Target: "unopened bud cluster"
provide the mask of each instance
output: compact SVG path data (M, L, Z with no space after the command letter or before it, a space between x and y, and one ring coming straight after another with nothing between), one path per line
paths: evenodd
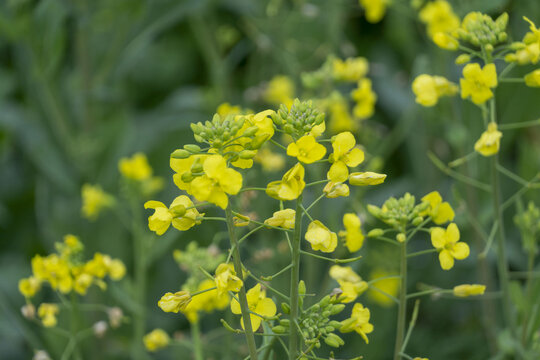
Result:
M477 12L471 12L463 19L462 27L456 30L456 35L462 40L470 43L476 46L485 46L488 51L491 47L491 51L495 45L507 41L507 36L506 29L508 21L508 14L504 13L494 20L488 15Z
M408 193L406 193L402 198L398 199L391 197L385 202L381 208L373 205L368 205L368 211L374 216L396 229L401 230L405 229L410 224L417 226L421 223L423 219L421 215L429 206L429 203L423 202L419 204L415 204L415 197Z
M324 113L319 112L313 105L312 101L306 101L302 102L297 99L295 99L290 109L281 104L279 111L272 116L272 121L286 133L297 139L311 132L315 126L321 125L324 121Z
M527 208L519 213L514 217L514 221L520 231L523 241L523 246L525 250L529 252L536 253L537 251L537 239L540 232L540 209L536 207L534 203L530 202Z

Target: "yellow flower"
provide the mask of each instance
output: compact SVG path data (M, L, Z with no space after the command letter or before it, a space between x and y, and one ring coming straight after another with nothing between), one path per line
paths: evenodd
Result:
M238 193L242 187L242 175L233 169L227 167L226 161L221 155L209 155L204 161L203 165L204 175L196 177L191 183L191 191L194 197L201 201L208 201L224 209L228 206L228 198L227 194L234 195Z
M114 204L114 198L110 195L103 191L99 185L84 184L81 191L82 197L82 206L81 210L84 217L90 220L95 220L103 209L110 207Z
M113 280L118 280L122 279L125 275L126 271L126 268L124 264L121 260L117 259L112 259L108 265L108 267L109 277Z
M327 183L323 189L323 191L326 195L326 197L330 198L345 197L349 196L350 192L348 185L343 183L336 183L331 181Z
M99 253L95 253L93 258L85 263L83 271L95 277L100 278L104 278L109 271L108 266L111 260L111 259L108 255L104 255L98 252Z
M289 144L287 148L287 155L298 158L298 161L308 164L312 163L319 160L323 158L326 153L326 148L322 145L317 142L314 136L310 135L305 135L295 142Z
M538 63L540 59L540 29L536 28L535 24L531 20L524 16L525 21L529 22L530 26L530 32L526 33L521 43L516 43L521 46L515 53L509 54L505 56L505 61L518 63L519 65L534 64Z
M352 309L352 313L350 318L343 321L340 330L342 333L346 333L354 331L361 335L364 340L368 345L369 341L366 334L368 334L372 332L374 328L372 324L369 322L370 316L370 312L368 308L364 308L363 304L356 303Z
M257 162L261 164L263 171L270 172L278 171L284 168L285 164L285 157L280 154L272 152L269 148L262 148L257 154L254 159Z
M254 287L247 291L247 298L248 306L251 312L250 317L251 325L253 331L257 331L261 325L262 317L273 317L276 313L276 306L272 299L266 297L266 291L261 289L261 284L257 283ZM231 311L235 314L241 314L240 304L233 298L231 302ZM244 320L242 317L241 324L242 328L244 328ZM261 316L254 315L256 314L261 315Z
M482 134L475 144L474 149L483 156L488 157L497 154L499 150L500 144L500 140L502 136L501 132L497 130L497 124L492 122L488 125L488 129L484 132Z
M374 269L370 274L371 283L372 283L371 287L379 290L389 295L396 297L399 291L400 282L398 278L386 278L393 275L393 274L381 269ZM387 307L391 306L395 304L391 298L380 292L376 290L370 290L368 293L369 298L374 302L382 306Z
M350 252L355 252L359 250L362 246L364 241L364 235L361 230L361 223L360 219L356 214L352 213L346 213L343 217L343 221L346 231L339 231L339 236L345 238L345 244Z
M232 264L228 264L222 263L217 268L215 272L215 284L220 294L226 292L230 291L237 292L242 288L243 282L237 275Z
M352 99L356 102L356 104L353 110L353 113L356 118L362 119L366 119L372 116L374 112L375 108L375 103L377 99L377 95L372 91L372 84L371 80L367 79L361 79L358 83L358 87L351 92Z
M333 265L330 269L329 273L332 278L338 282L342 291L339 300L344 303L349 303L353 301L366 290L367 290L368 286L367 282L363 281L360 276L353 271L351 267L344 267L337 265Z
M292 209L286 209L274 212L272 217L265 220L264 223L265 224L276 227L281 227L287 229L293 229L295 226L295 217L296 211Z
M18 286L19 290L20 293L27 298L31 298L32 297L40 290L41 286L41 281L32 275L31 277L19 280Z
M366 20L371 23L376 23L382 20L386 12L386 9L390 0L359 0L360 5L364 8Z
M540 69L537 69L527 74L524 78L526 86L533 87L540 87Z
M146 349L152 352L159 350L167 346L170 342L170 338L168 334L164 330L160 329L154 329L153 331L147 334L143 337L143 341Z
M378 185L384 182L387 176L386 174L382 174L371 172L355 172L350 174L348 178L351 185L355 186Z
M119 162L119 169L122 175L127 178L134 180L141 181L149 179L152 175L152 169L148 163L147 158L145 154L139 152L135 154L130 158L122 158Z
M426 215L430 216L435 224L440 225L453 220L455 215L455 214L451 206L448 202L443 202L441 196L438 191L434 191L424 196L421 200L429 203L429 207L426 211L422 216Z
M59 307L55 304L43 303L39 306L38 311L38 315L41 319L43 326L48 327L52 327L56 326L57 322L56 314L57 315L59 311Z
M86 294L88 289L93 283L93 276L87 273L82 273L75 277L74 281L73 288L77 293L81 295L85 295Z
M440 76L431 76L426 74L422 74L415 78L412 84L412 89L416 97L416 102L422 106L429 107L436 105L439 99L444 96L454 96L458 91L457 85Z
M73 281L68 263L56 254L52 254L44 258L38 255L35 256L32 260L32 270L35 277L40 280L49 282L49 283L54 290L58 289L63 293L69 293L72 289Z
M216 113L223 117L227 116L228 115L239 115L245 112L243 110L240 106L236 105L232 105L228 102L224 102L217 107Z
M264 100L270 103L275 105L284 104L288 109L292 104L295 91L295 87L294 84L290 78L286 76L280 75L272 78L264 92L263 96Z
M305 183L304 179L305 171L304 167L298 162L295 166L286 172L281 180L272 182L267 185L266 193L271 197L280 200L293 200L299 197L305 187Z
M201 220L197 218L205 214L200 214L187 195L181 195L174 199L169 208L168 208L161 202L152 200L148 201L144 204L145 209L155 209L154 213L148 218L149 229L159 235L161 235L165 233L171 224L177 229L181 231L185 231L197 224L200 224Z
M439 261L443 270L450 270L454 265L454 259L458 260L462 260L468 257L470 250L467 244L459 241L460 235L459 229L455 223L450 223L446 230L439 227L435 227L431 229L431 240L432 244L439 252Z
M209 313L217 309L222 310L229 306L230 298L227 292L219 293L217 289L207 290L216 287L215 280L205 279L198 285L197 292L205 291L191 298L191 302L181 311L191 323L198 321L198 312L203 311Z
M348 58L344 61L337 58L332 60L332 64L333 78L338 81L350 82L354 82L358 81L366 75L368 71L369 67L368 62L365 58L361 57L357 57L355 58Z
M194 155L187 158L183 159L170 158L170 167L175 173L173 176L173 180L176 186L181 190L191 193L191 181L193 178L192 172L201 172L202 170L202 163L205 157L201 155Z
M495 66L493 63L485 65L482 69L478 63L472 63L465 66L463 70L463 77L460 81L461 89L461 97L464 99L470 97L472 102L478 105L485 103L489 99L493 97L493 93L491 89L497 87L497 75Z
M325 252L329 253L334 251L337 246L337 235L333 232L332 232L324 225L320 221L316 220L310 223L308 227L307 231L305 235L305 239L310 243L313 250Z
M420 20L427 25L427 31L430 38L434 41L436 45L444 49L451 50L457 50L459 42L452 36L453 31L459 28L460 24L460 20L454 12L450 4L444 0L436 0L426 4L419 13Z
M458 285L453 288L453 292L454 296L459 297L465 297L483 295L485 291L486 287L485 285L477 284L465 284L461 285Z
M185 291L179 291L175 293L168 292L162 296L158 302L158 306L165 312L172 312L177 313L186 309L186 308L191 301L191 296L189 292Z
M356 141L352 133L348 132L343 132L332 138L333 153L330 155L329 159L332 165L327 174L328 179L334 182L343 182L347 180L349 173L348 167L356 167L364 161L364 152L358 148L355 147Z

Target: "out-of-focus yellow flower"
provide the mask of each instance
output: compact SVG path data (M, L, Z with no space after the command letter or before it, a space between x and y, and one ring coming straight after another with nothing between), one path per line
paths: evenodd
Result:
M448 225L446 230L442 228L438 227L431 228L431 241L433 246L438 250L440 263L443 270L450 270L454 265L454 259L458 260L462 260L468 257L470 250L468 244L463 242L459 242L460 238L460 232L455 222Z
M103 191L99 185L84 184L81 191L82 199L82 206L81 210L84 217L90 220L95 220L103 209L110 207L114 204L114 198L110 195Z
M148 218L149 229L153 231L158 235L161 235L165 233L171 224L177 229L181 231L185 231L197 224L200 224L201 220L197 218L205 214L200 214L189 197L185 195L181 195L174 199L169 208L161 202L152 200L148 201L144 204L145 209L155 209L154 213Z
M237 275L232 264L228 264L222 263L217 268L215 272L215 284L218 290L218 293L222 293L230 291L237 292L242 288L243 282Z
M338 58L335 58L332 63L332 74L334 79L338 81L351 82L357 82L366 75L369 69L368 61L362 57L357 57L355 58L348 58L344 61Z
M326 195L326 197L330 198L345 197L349 196L350 192L348 185L343 183L337 183L330 181L325 186L323 190L323 191Z
M162 296L158 302L158 306L165 312L172 312L177 313L186 309L186 308L191 301L192 297L188 291L179 291L175 293L168 292Z
M204 175L196 177L191 183L191 191L194 197L201 201L208 201L224 209L228 206L228 198L227 194L236 195L242 187L242 175L234 169L227 167L226 161L221 155L209 155L204 161L203 165Z
M356 331L364 340L368 345L369 341L367 335L373 331L374 327L369 321L370 317L370 313L369 309L364 307L361 303L356 303L352 309L352 313L350 318L343 321L340 330L342 333L346 333Z
M368 284L362 280L360 276L353 271L351 267L344 267L337 265L333 265L330 269L329 273L332 278L338 282L342 291L339 300L344 303L348 303L352 302L368 288Z
M533 87L540 87L540 69L537 69L527 74L524 78L526 86Z
M332 165L327 174L328 179L334 182L343 182L347 180L349 173L348 167L356 167L364 161L364 152L358 148L355 147L356 141L352 133L348 132L343 132L332 138L333 153L330 155L329 159Z
M333 91L322 104L322 107L325 108L329 118L329 128L332 133L336 133L344 131L356 131L358 128L358 124L353 118L350 111L348 101L339 91ZM324 126L324 122L317 126Z
M198 170L196 172L202 171L202 164L206 156L200 155L193 155L189 157L184 159L170 158L170 167L175 173L173 176L173 180L176 186L181 190L191 193L191 180L193 179L192 170Z
M251 325L253 331L257 331L261 325L262 317L252 314L254 313L266 317L273 317L276 313L276 306L272 299L266 297L266 291L261 289L261 284L257 283L254 287L247 291L247 300L249 309L253 312L250 316ZM235 314L241 314L240 304L233 298L231 302L231 311ZM242 328L244 328L244 320L242 317L241 324Z
M438 225L440 225L453 220L455 215L454 211L451 206L448 202L443 202L441 196L438 191L433 191L424 196L421 200L429 203L429 208L421 215L423 216L427 215L431 217L433 222Z
M295 217L296 211L292 209L286 209L274 212L272 217L265 220L264 223L265 224L276 227L281 227L287 229L293 229L295 226Z
M457 50L459 43L452 35L453 31L459 28L460 24L460 20L454 12L450 4L444 0L435 0L437 1L428 2L419 13L420 20L427 25L427 32L436 45L444 49L451 50Z
M55 304L43 303L39 306L38 311L38 315L41 319L43 326L48 327L52 327L56 326L57 322L56 314L57 315L59 311L58 305Z
M465 297L483 295L485 291L486 287L485 285L477 284L465 284L461 285L458 285L453 288L453 292L454 296L459 297Z
M154 329L153 331L147 334L143 337L143 341L146 349L149 351L154 352L159 350L169 345L170 339L169 335L162 329Z
M122 175L127 178L132 180L141 181L149 179L152 175L152 169L149 164L147 158L145 154L140 152L135 154L130 158L124 158L120 159L119 164L119 169Z
M458 93L458 89L457 85L440 76L431 76L426 74L422 74L415 78L412 84L412 89L416 97L416 102L422 106L429 107L436 105L439 99L444 96L452 96Z
M472 64L467 64L463 70L463 77L460 81L461 89L461 97L464 99L470 97L472 102L478 105L485 103L489 99L493 97L493 93L491 89L497 87L497 76L496 69L494 64L487 64L482 69L478 63L474 63Z
M301 162L308 164L312 163L319 160L323 158L326 153L326 148L322 145L317 142L314 136L310 135L305 135L299 139L295 142L289 144L287 148L287 155L298 158L296 159Z
M364 241L364 235L361 230L361 223L360 219L356 214L352 213L346 213L343 217L343 223L345 227L346 231L340 231L339 236L345 238L345 244L350 252L355 252L359 250L362 246Z
M494 155L498 153L500 145L500 141L502 134L497 128L497 124L493 122L488 124L488 128L481 136L477 141L474 146L475 151L486 157Z
M200 283L196 291L201 293L193 297L192 298L190 303L181 311L192 324L198 320L198 312L203 311L209 313L215 310L224 310L229 304L230 298L227 292L219 293L217 289L209 290L207 289L216 288L215 280L206 279Z
M217 107L216 113L223 117L224 117L228 115L239 115L245 113L246 111L241 108L241 106L236 105L232 105L228 102L224 102Z
M268 84L264 92L263 96L264 100L270 103L275 105L284 104L288 109L292 105L295 92L295 87L293 81L288 77L283 75L279 75L272 78Z
M124 264L121 260L117 259L113 259L109 262L108 267L109 277L113 280L118 280L122 279L125 275L126 271L126 268Z
M26 278L19 280L18 286L19 290L20 293L27 298L30 298L34 296L40 290L41 286L41 281L32 275L31 277Z
M49 283L54 290L58 289L63 293L68 293L72 290L73 282L69 266L66 260L62 259L56 254L52 254L44 258L38 255L35 256L32 260L32 269L35 277L40 280L49 282Z
M266 193L271 197L280 200L293 200L299 197L305 187L305 183L304 179L305 171L304 167L298 162L295 166L286 172L281 180L272 182L267 185Z
M370 280L373 284L372 283L371 287L378 289L383 292L394 297L398 295L399 290L400 282L398 278L386 278L393 275L393 274L381 269L374 269L370 274ZM391 298L380 292L376 290L370 290L368 293L369 298L376 303L382 306L387 307L391 306L395 304Z
M360 5L364 8L366 20L371 23L377 23L382 20L386 12L386 9L389 3L389 0L359 0Z
M356 104L353 110L353 113L356 118L362 119L366 119L372 116L374 112L375 108L375 104L377 99L377 95L373 92L372 87L372 83L370 79L364 79L359 80L356 90L355 88L351 93L352 98L356 103Z
M257 162L261 164L263 171L272 172L282 170L285 166L285 158L282 154L272 152L269 148L262 148L257 154L254 159Z
M86 294L88 289L93 283L93 276L87 273L82 273L75 277L73 285L73 289L79 294L81 295L85 295Z
M320 251L328 253L332 252L336 249L337 245L337 235L329 230L326 226L319 221L314 219L309 225L307 231L305 235L305 239L311 244L312 249L316 251Z
M535 24L531 20L524 16L525 21L529 22L530 26L530 32L527 32L524 37L522 42L513 44L517 45L518 49L515 53L507 54L505 57L505 61L509 62L513 62L521 65L532 64L536 64L540 59L540 29L536 28Z
M384 182L387 176L386 174L382 174L371 172L354 172L349 175L348 179L350 184L354 186L378 185Z

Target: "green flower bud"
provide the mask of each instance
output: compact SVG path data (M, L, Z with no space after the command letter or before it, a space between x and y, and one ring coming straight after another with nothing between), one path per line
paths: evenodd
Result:
M280 325L287 327L291 326L290 325L290 320L288 319L283 319L279 321Z
M192 173L202 173L204 171L203 166L201 163L197 162L192 165L191 170Z
M400 233L396 236L396 240L401 243L405 242L406 240L406 235L404 233Z
M193 174L191 172L187 172L182 174L181 178L183 182L187 183L191 182L194 178Z
M256 156L257 152L258 151L252 150L244 150L239 153L239 157L242 159L251 159Z
M333 320L331 321L330 321L328 325L332 327L333 329L337 329L336 330L341 328L342 326L341 322Z
M302 280L300 280L298 286L298 293L301 295L305 295L306 293L306 286L304 281Z
M379 207L369 204L368 204L367 208L368 212L372 214L372 215L376 217L380 217L381 213L381 209Z
M290 312L290 308L288 304L286 303L281 303L281 306L282 310L285 314L289 314Z
M340 312L344 310L345 306L344 304L336 304L332 306L330 310L332 315L336 315L340 313Z
M174 217L181 217L185 215L186 211L186 210L185 206L181 205L177 205L169 209L173 214Z
M198 153L202 150L201 149L198 145L194 144L186 144L185 146L184 144L184 149L192 153Z
M470 55L466 54L461 54L456 58L455 63L456 64L458 65L465 64L471 61L471 59Z
M412 222L413 225L416 226L420 225L424 219L422 218L424 217L419 216L417 217L415 217Z
M177 149L171 154L171 158L180 159L185 159L190 157L191 156L190 152L187 151L182 149Z
M286 328L280 325L272 327L272 331L277 334L282 334L286 333Z
M374 229L372 229L372 230L368 232L367 236L370 237L374 238L382 236L384 233L384 231L382 229L378 228Z
M243 135L249 137L251 137L255 135L259 129L257 126L252 126L250 127L244 131Z

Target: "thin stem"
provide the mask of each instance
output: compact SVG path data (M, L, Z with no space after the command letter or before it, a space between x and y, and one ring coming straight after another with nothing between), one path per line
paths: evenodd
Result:
M356 261L362 258L362 256L360 256L352 258L342 259L332 258L326 257L311 253L306 251L300 250L300 254L308 255L315 258L335 263L335 264L348 263Z
M433 163L437 167L444 173L452 177L457 180L475 187L479 189L487 192L491 192L492 188L487 184L481 182L475 179L466 176L451 169L445 165L441 160L437 158L435 154L431 152L428 152L428 156Z
M525 82L524 78L499 78L499 82L504 83L523 83Z
M432 253L437 252L437 249L426 249L428 250L424 250L408 254L407 255L408 259L409 258L426 254L428 254Z
M401 243L400 260L400 270L401 282L400 287L399 306L397 320L397 325L395 346L394 355L394 360L401 360L401 350L404 343L404 338L406 318L407 292L407 242Z
M251 360L257 360L258 357L256 345L250 318L250 312L246 295L245 282L239 291L238 296L241 309L242 317L244 321L245 334ZM243 274L243 269L236 237L232 211L230 205L225 209L226 215L228 232L231 244L231 248L234 248L233 259L234 267L237 274Z
M536 119L536 120L521 122L506 124L502 124L497 127L501 130L507 130L524 128L529 127L536 126L540 125L540 119Z
M195 320L191 325L191 333L192 337L193 347L194 356L195 360L204 360L203 353L203 349L200 337L200 324L198 320Z
M303 215L302 210L303 209L302 202L302 194L296 199L296 213L294 233L292 238L291 265L292 263L290 286L290 322L295 324L299 313L299 279L300 263L301 241L301 231ZM296 360L299 349L299 334L296 328L291 326L289 342L289 360Z
M406 336L401 349L401 353L404 353L409 340L413 330L416 323L417 318L418 314L420 301L416 300L414 307L412 316L409 325Z
M75 359L82 359L81 351L77 343L76 337L78 333L78 329L80 328L80 317L78 305L78 301L76 293L72 291L71 296L71 334L73 342L73 350Z

